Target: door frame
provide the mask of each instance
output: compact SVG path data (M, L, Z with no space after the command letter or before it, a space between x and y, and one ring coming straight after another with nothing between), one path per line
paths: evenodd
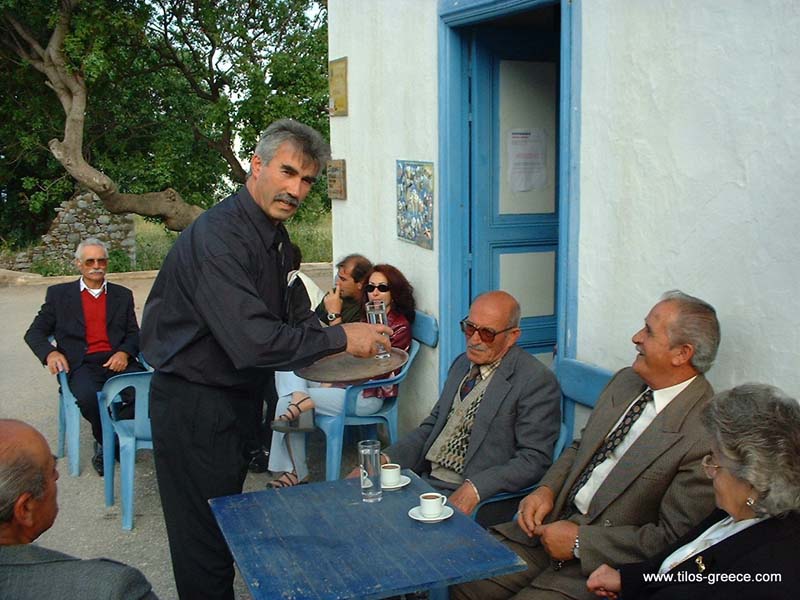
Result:
M561 9L559 139L558 205L559 217L559 247L556 270L557 349L560 357L575 358L577 314L580 128L580 30L581 0L439 0L438 50L439 174L439 323L440 327L439 384L443 384L450 364L464 349L463 335L457 323L469 311L469 226L470 222L469 83L466 76L469 66L469 37L462 28L469 25L479 25L484 21L558 3Z

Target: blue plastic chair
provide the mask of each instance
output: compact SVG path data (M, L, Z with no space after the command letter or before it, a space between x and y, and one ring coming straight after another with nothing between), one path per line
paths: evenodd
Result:
M598 397L609 381L613 374L608 370L573 359L556 359L554 370L562 391L561 409L562 415L559 438L554 449L553 460L555 462L567 445L571 444L575 436L574 428L575 422L575 410L577 405L593 408ZM500 493L480 502L470 516L475 518L480 508L486 504L525 496L538 486L535 484L518 491Z
M117 375L107 380L98 396L103 435L103 449L105 500L107 507L114 505L115 447L118 438L120 446L120 457L122 509L122 529L131 530L133 525L135 459L138 449L153 449L149 410L149 390L153 373L149 371ZM118 406L122 401L120 392L130 387L135 389L135 419L118 420Z
M386 379L369 381L361 384L348 386L345 393L344 411L338 415L332 416L316 413L314 424L326 434L326 481L339 479L341 468L341 459L345 426L368 426L375 428L379 423L387 426L390 442L394 443L398 438L398 396L385 398L383 406L375 413L363 416L356 415L356 403L360 392L365 389L398 384L405 379L422 343L434 347L438 341L438 325L435 318L421 311L416 311L415 321L412 325L412 338L408 360L397 375ZM369 437L376 437L377 433L374 429Z
M70 389L66 372L60 372L57 376L59 384L59 404L58 409L59 413L58 440L56 457L61 458L65 456L65 445L68 458L68 471L71 476L80 476L80 430L81 414L75 397Z

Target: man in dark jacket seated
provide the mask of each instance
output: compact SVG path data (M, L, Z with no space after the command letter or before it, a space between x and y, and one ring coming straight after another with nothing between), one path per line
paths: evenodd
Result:
M102 433L97 395L107 379L118 374L145 370L136 360L139 350L139 329L134 310L133 294L129 289L106 281L108 253L102 241L90 237L79 244L75 254L75 263L82 276L77 281L50 286L47 290L45 302L23 338L34 353L52 374L67 371L69 385L84 418L90 422L96 445L92 464L99 475L103 476ZM120 413L121 418L133 418L133 396L122 395L125 401ZM55 337L56 347L51 346L50 336Z

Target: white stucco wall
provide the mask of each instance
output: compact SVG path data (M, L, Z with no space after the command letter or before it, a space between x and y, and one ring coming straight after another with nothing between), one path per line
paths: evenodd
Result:
M800 328L798 260L800 253L798 171L800 164L800 4L793 0L663 1L595 0L582 2L582 66L578 358L614 369L631 362L634 354L629 338L662 291L676 287L705 299L717 308L724 336L710 379L718 390L746 381L768 381L795 395L800 394Z
M346 159L347 179L347 201L333 200L333 252L335 260L352 252L361 252L373 261L393 264L405 274L414 286L418 308L438 317L438 229L434 229L434 250L427 250L398 239L396 231L396 206L395 171L397 159L434 162L435 208L438 212L437 123L437 23L436 2L428 0L395 0L391 3L371 0L329 0L329 59L348 57L348 116L330 118L333 158ZM401 390L401 432L416 426L429 411L438 396L436 352L423 346L411 373Z

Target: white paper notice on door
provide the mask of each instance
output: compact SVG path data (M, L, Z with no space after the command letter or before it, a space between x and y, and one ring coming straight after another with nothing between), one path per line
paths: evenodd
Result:
M544 131L538 127L531 129L513 129L508 131L507 138L508 166L508 183L513 192L524 192L532 190L541 190L545 188L547 180L546 169L546 136Z

